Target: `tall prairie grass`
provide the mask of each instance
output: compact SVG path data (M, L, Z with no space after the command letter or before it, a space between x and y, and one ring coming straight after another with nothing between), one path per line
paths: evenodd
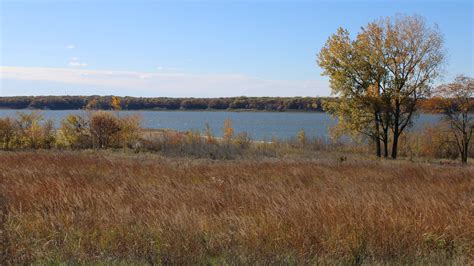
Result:
M300 159L218 160L163 157L155 154L129 154L104 151L36 151L32 152L0 152L0 183L2 263L144 263L167 264L305 264L326 263L359 264L365 263L430 264L468 264L474 260L474 167L365 159L348 155L347 161L330 154L309 160Z

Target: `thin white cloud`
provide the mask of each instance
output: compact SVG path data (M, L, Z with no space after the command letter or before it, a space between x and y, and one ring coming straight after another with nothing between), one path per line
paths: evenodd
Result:
M74 49L76 46L74 44L70 44L66 46L66 49Z
M69 62L69 66L76 67L83 67L87 66L87 63L83 62L71 61Z
M162 66L158 66L155 68L159 71L170 71L175 72L173 71L178 71L181 69L174 67L168 67Z
M68 94L71 88L94 87L97 94L105 94L111 91L118 95L172 96L207 97L242 96L305 96L330 95L328 83L320 80L276 80L266 79L239 74L195 74L171 72L167 73L161 72L146 72L80 69L32 67L11 67L5 66L0 68L0 74L3 80L13 80L26 83L37 82L44 82L54 83L55 88L63 94ZM14 95L15 87L10 87L8 95Z
M80 58L74 57L69 61L69 66L74 67L84 67L88 65L88 64L84 62L80 62L79 59Z

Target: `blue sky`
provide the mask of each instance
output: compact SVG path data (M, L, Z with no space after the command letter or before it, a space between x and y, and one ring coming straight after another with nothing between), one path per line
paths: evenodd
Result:
M444 80L449 81L457 74L474 75L474 5L471 1L239 1L41 1L1 1L0 96L15 95L68 95L106 94L144 96L182 96L205 97L228 96L324 96L330 94L327 78L320 75L321 71L316 65L315 57L329 36L341 25L355 35L362 26L378 18L398 14L417 14L425 17L430 24L437 23L445 37L448 59Z

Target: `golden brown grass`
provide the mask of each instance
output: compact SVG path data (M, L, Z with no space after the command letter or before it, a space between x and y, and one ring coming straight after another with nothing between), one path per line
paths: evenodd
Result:
M316 160L272 159L219 161L167 158L149 154L128 155L123 153L97 152L55 152L0 152L0 190L2 197L2 242L4 247L3 262L18 263L41 262L174 263L207 263L216 264L257 263L261 264L282 263L452 263L463 264L474 260L474 168L418 163L349 158L345 161L330 157Z

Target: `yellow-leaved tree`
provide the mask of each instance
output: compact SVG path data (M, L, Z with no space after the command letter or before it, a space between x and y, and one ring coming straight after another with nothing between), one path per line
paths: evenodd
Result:
M234 129L232 125L232 120L230 119L226 119L224 120L223 133L223 139L225 142L230 143L233 137L234 133Z
M338 119L338 126L352 133L362 134L369 137L376 144L377 156L381 155L380 143L383 142L385 156L388 156L388 142L391 141L391 158L397 158L398 150L398 142L401 134L412 125L419 99L430 94L433 82L438 76L445 57L442 36L436 26L429 27L423 18L418 16L399 16L389 17L370 23L352 40L348 31L342 28L330 37L318 56L318 63L324 71L323 75L329 76L332 93L338 97L340 101L334 101L325 106L326 110Z
M112 96L111 99L111 108L114 110L118 111L122 109L121 105L121 101L119 97L115 96Z

